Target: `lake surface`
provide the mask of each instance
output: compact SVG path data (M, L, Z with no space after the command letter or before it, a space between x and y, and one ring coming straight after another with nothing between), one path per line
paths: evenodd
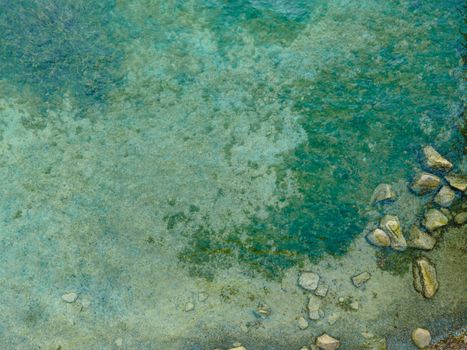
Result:
M378 215L369 203L374 188L381 182L393 183L403 199L407 182L419 167L421 146L431 144L455 164L455 171L465 171L464 141L460 129L463 109L462 66L462 1L394 1L254 0L248 1L0 0L0 178L0 263L1 300L0 342L7 349L210 349L219 346L227 348L234 339L259 339L249 349L290 349L305 336L300 330L275 332L289 315L252 327L251 310L260 301L277 294L299 269L325 266L327 261L345 261L358 267L375 260L373 250L358 240L367 223ZM424 202L411 199L394 206L407 223L416 219ZM452 306L452 299L462 287L462 279L438 306L449 303L458 320L466 316L464 299ZM64 304L60 296L72 290L79 295L77 303ZM384 271L401 284L411 276L403 269L402 276ZM359 244L369 251L364 259L352 253ZM232 323L238 316L250 331ZM195 310L184 313L185 304L194 302ZM437 254L453 254L448 246ZM374 287L384 290L383 279ZM210 296L200 303L199 293ZM334 273L349 273L344 266ZM284 294L275 301L292 299ZM269 346L260 342L270 336Z

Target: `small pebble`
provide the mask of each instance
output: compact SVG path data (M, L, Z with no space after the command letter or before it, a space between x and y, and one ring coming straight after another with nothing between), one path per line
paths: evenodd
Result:
M121 338L117 338L115 341L116 346L118 347L122 347L123 345L123 339Z
M190 312L190 311L194 310L194 304L190 302L186 304L185 307L184 311L186 312Z
M76 301L78 297L77 293L73 292L69 292L62 295L62 300L67 303L72 303Z
M318 284L320 278L319 275L312 272L302 272L299 277L298 284L303 288L307 290L313 291L317 288Z
M412 339L415 345L420 349L422 349L426 347L430 344L431 340L431 335L429 331L425 329L420 328L416 328L412 333Z
M352 277L352 282L354 285L354 286L358 288L365 284L371 277L370 273L369 273L365 271Z
M467 212L460 212L462 213L458 213L454 218L455 223L459 225L462 225L467 222Z
M307 320L303 317L300 317L298 320L298 325L301 330L304 330L308 328L309 324Z
M208 299L209 295L207 293L201 292L200 294L199 292L198 299L201 303L202 302L206 301Z
M329 287L326 285L321 283L317 288L314 293L316 295L321 297L325 297L327 295Z

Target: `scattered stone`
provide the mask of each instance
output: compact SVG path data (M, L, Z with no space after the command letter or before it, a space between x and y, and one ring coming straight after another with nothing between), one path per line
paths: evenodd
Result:
M424 221L423 223L425 227L426 227L428 231L432 232L435 230L448 224L448 219L443 213L436 209L430 209L425 213L424 217Z
M193 308L195 307L193 303L192 302L188 302L185 306L184 310L185 312L189 312L195 309Z
M309 350L309 348L305 346L303 347L301 347L300 350Z
M312 272L302 272L299 277L299 281L298 282L301 287L305 289L310 291L314 291L317 288L318 284L320 278L319 275Z
M391 185L383 183L380 183L375 189L372 196L371 201L374 204L384 201L394 200L396 196L396 195Z
M315 291L314 295L321 297L325 297L327 295L329 287L325 284L324 283L320 283Z
M62 300L67 303L73 303L77 300L78 296L78 294L74 292L70 292L62 295Z
M238 347L231 348L228 350L246 350L246 348L242 346L238 346Z
M443 207L450 207L455 198L455 193L450 187L445 185L440 190L437 194L434 199L434 202Z
M203 302L207 300L209 296L207 293L202 292L198 294L198 300L201 302Z
M312 295L309 297L308 308L309 318L312 320L319 320L323 315L323 311L322 313L321 306L322 302L320 298L316 296Z
M339 318L339 314L335 313L334 313L328 317L328 322L330 325L334 325L337 321Z
M429 173L420 173L415 177L410 186L413 191L418 194L422 195L437 189L441 183L441 179L439 177Z
M413 248L425 250L432 250L436 243L436 239L430 235L426 233L420 229L415 225L414 225L411 230L409 235L408 246Z
M324 334L316 338L316 344L320 349L327 350L334 350L339 348L340 344L339 340L336 339L324 333Z
M467 176L459 175L455 174L451 174L446 176L445 177L445 178L451 187L452 187L464 193L467 189Z
M459 225L462 225L467 222L467 212L460 212L462 213L458 213L454 218L455 223Z
M390 246L390 241L389 237L386 233L386 232L378 228L369 233L366 237L369 242L373 245L381 247L386 247Z
M365 271L365 272L360 273L352 277L352 283L353 283L355 287L359 288L367 282L371 277L370 273Z
M233 345L235 347L239 347L243 345L239 342L234 342Z
M122 347L123 345L123 339L121 338L117 338L115 341L115 345L118 347Z
M420 328L416 328L412 333L412 339L415 345L420 349L422 349L428 346L431 342L431 335L429 331L425 329Z
M440 208L440 210L448 219L449 222L452 218L452 216L450 212L447 208Z
M349 306L350 306L351 309L355 311L357 311L359 308L359 303L356 301L352 301Z
M419 292L426 298L432 298L436 293L438 289L439 285L437 280L436 271L435 267L431 263L427 258L422 257L417 259L413 265L413 273L414 285L415 289Z
M255 314L257 317L266 318L270 316L271 312L271 308L264 304L260 303L257 307L255 313Z
M433 147L429 146L424 146L423 151L425 156L425 160L426 166L433 170L442 171L448 171L452 169L453 165L453 164L440 155Z
M389 215L385 215L382 219L380 223L380 227L384 230L389 237L391 243L391 247L395 250L402 251L407 248L407 244L405 239L402 233L401 226L399 220L397 216Z
M298 322L298 327L302 330L304 330L308 328L309 324L307 320L303 317L299 317Z

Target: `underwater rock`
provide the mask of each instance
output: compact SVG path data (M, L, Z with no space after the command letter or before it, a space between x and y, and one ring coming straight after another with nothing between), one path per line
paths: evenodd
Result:
M339 319L339 315L338 313L335 313L331 314L328 318L328 320L327 320L330 325L334 325L337 321Z
M427 230L431 232L435 230L448 224L448 219L443 213L436 209L429 209L425 214L423 223Z
M432 298L436 293L438 289L439 285L437 280L436 269L427 258L422 257L416 260L413 265L413 275L414 285L415 289L419 292L426 298Z
M380 227L384 230L389 237L391 247L395 250L402 251L406 249L407 245L406 241L402 233L400 222L397 216L389 215L385 215L382 219L380 223Z
M456 224L461 225L462 225L467 222L467 212L462 212L455 215L454 220Z
M336 339L332 337L325 333L316 338L316 344L320 349L327 350L334 350L339 348L340 344L339 340Z
M64 302L69 303L73 303L77 300L78 296L78 294L74 292L71 292L63 294L61 298Z
M303 288L310 291L314 291L317 288L318 284L320 278L319 275L312 272L302 272L299 277L298 284Z
M271 308L264 304L260 303L257 307L254 313L256 317L266 318L270 316L271 312Z
M320 309L321 307L322 302L320 298L316 296L312 295L309 298L308 306L307 306L309 317L312 320L319 320L324 314L322 310Z
M394 200L396 196L396 195L391 185L383 183L380 183L375 189L372 196L371 201L374 204L384 201L389 200Z
M432 174L423 172L417 175L412 182L410 187L414 193L421 195L428 193L437 189L441 183L441 179L437 176Z
M121 347L123 346L123 339L121 338L117 338L115 341L115 345L120 348Z
M227 349L230 350L248 350L244 347L242 346L238 346L233 348Z
M425 157L425 162L426 166L433 170L440 171L448 171L452 169L453 165L453 164L443 157L431 146L424 146L423 150Z
M326 284L322 283L320 283L314 293L316 296L325 297L327 294L329 288Z
M443 207L450 207L455 198L455 192L448 186L443 186L440 190L436 195L434 199L434 202Z
M420 328L416 328L412 333L412 339L415 345L420 349L422 349L426 347L430 344L431 340L431 335L429 331L425 329Z
M189 312L193 310L194 310L194 304L190 302L188 302L185 306L184 310L185 312Z
M360 287L364 284L371 278L371 274L370 273L365 271L352 277L352 283L353 283L355 287L359 288Z
M423 231L415 225L414 225L411 230L409 235L408 244L409 247L419 249L425 250L429 250L433 249L433 248L436 243L436 239L430 235Z
M367 240L373 245L381 247L386 247L390 246L390 239L386 232L382 230L377 228L371 232L366 236Z
M207 300L209 296L207 293L202 292L198 294L198 300L201 302L203 302Z
M307 320L303 317L299 317L298 322L298 327L302 330L304 330L308 328L309 324Z
M464 193L467 189L467 176L459 175L455 174L451 174L446 176L445 177L445 178L451 187L452 187Z

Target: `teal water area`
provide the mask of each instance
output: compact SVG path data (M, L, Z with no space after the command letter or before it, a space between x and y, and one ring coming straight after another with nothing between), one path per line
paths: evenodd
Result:
M278 278L285 270L310 258L316 261L326 253L343 254L367 222L371 193L378 183L408 180L418 166L420 145L432 144L458 167L463 156L460 128L462 107L462 1L355 1L293 0L209 1L106 0L100 1L0 0L0 71L1 209L0 216L2 280L9 290L26 289L34 295L15 320L28 327L37 326L50 315L43 298L51 286L60 290L73 287L95 295L97 309L110 315L119 312L111 306L115 300L131 304L131 290L116 292L128 278L149 279L152 270L169 263L194 276L214 280L217 274L239 263L244 272ZM2 290L7 304L15 305L15 297ZM128 265L139 266L136 274Z

